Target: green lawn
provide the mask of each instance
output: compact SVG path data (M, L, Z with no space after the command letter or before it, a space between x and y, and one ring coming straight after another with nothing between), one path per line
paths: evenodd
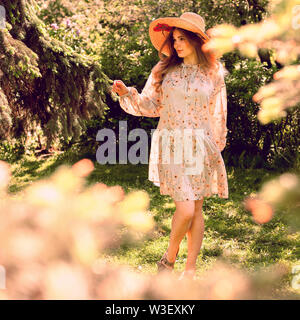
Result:
M205 219L205 233L202 249L197 262L198 274L208 269L219 259L250 272L280 262L290 268L300 262L300 233L291 233L288 225L277 215L267 224L259 225L253 222L251 214L243 208L242 201L246 195L259 190L262 183L280 174L261 169L246 169L227 168L229 187L229 199L221 199L216 196L204 200L203 210ZM9 188L11 193L15 193L21 190L32 182L50 175L60 164L72 164L85 157L89 157L94 161L95 169L87 180L87 184L102 182L110 186L115 185L121 185L126 193L138 189L146 190L150 198L150 210L156 223L154 232L142 242L133 246L124 245L118 249L100 254L107 259L119 263L125 263L142 272L156 273L156 262L167 248L172 216L175 207L171 197L160 195L159 188L147 180L148 174L148 165L101 165L90 155L75 156L75 152L71 152L39 160L34 157L27 156L11 164L13 175ZM181 244L181 248L175 267L175 273L183 270L187 254L187 244L185 238ZM290 273L279 285L278 292L295 294L290 285L292 277Z

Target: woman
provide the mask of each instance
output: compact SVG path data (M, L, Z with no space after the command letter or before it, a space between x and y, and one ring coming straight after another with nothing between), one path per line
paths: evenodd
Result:
M209 197L215 194L222 198L228 198L228 188L226 171L221 152L225 148L227 131L226 123L227 115L227 100L224 78L225 70L222 65L211 52L204 52L202 46L210 39L205 32L205 24L203 18L195 13L188 12L183 14L178 18L162 18L152 21L149 28L150 40L159 53L160 60L153 69L141 94L133 87L128 87L120 80L114 81L112 90L120 95L120 105L127 113L137 116L160 117L156 132L165 131L170 143L168 149L159 135L152 138L149 167L149 180L160 187L160 193L171 196L175 202L176 208L173 218L168 249L158 263L158 270L173 270L181 241L187 234L188 248L188 255L185 269L180 278L195 276L197 258L202 244L204 229L204 221L202 213L202 208L204 197ZM192 152L194 162L184 157L183 161L176 162L174 158L182 160L175 149L181 146L186 148L184 152ZM176 130L181 133L180 138L172 133ZM169 161L163 161L164 157L169 152Z

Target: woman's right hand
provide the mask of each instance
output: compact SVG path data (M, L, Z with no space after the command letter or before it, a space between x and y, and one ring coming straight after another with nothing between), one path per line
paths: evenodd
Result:
M121 96L129 92L129 90L124 83L120 80L114 80L112 88L112 91L117 93L120 97Z

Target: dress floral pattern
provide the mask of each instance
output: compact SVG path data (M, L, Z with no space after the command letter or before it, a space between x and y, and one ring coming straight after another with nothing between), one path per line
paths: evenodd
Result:
M224 69L220 61L218 70L214 72L208 72L203 70L200 65L186 64L182 62L167 73L163 80L161 92L155 91L152 71L141 94L133 87L129 87L129 92L121 96L119 101L122 109L128 113L137 116L160 117L159 123L152 137L149 165L148 179L160 188L160 194L169 195L176 201L199 200L217 193L220 198L228 198L228 185L226 169L221 153L226 143L227 129L226 125L227 117L227 96L224 78Z

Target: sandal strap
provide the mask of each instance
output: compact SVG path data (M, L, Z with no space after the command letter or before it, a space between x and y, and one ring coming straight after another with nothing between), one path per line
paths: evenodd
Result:
M172 263L168 261L166 257L164 257L160 260L166 265L172 267L174 267L175 262Z
M163 255L159 262L157 262L157 263L159 270L166 269L172 270L174 269L174 265L176 261L176 260L173 262L169 262L167 259L167 255L168 249ZM177 258L178 253L179 251L179 247L176 254L176 258Z
M166 251L163 256L159 262L159 264L164 266L169 269L173 269L174 268L175 260L173 263L168 261L167 258L167 251ZM177 255L176 256L177 258Z

